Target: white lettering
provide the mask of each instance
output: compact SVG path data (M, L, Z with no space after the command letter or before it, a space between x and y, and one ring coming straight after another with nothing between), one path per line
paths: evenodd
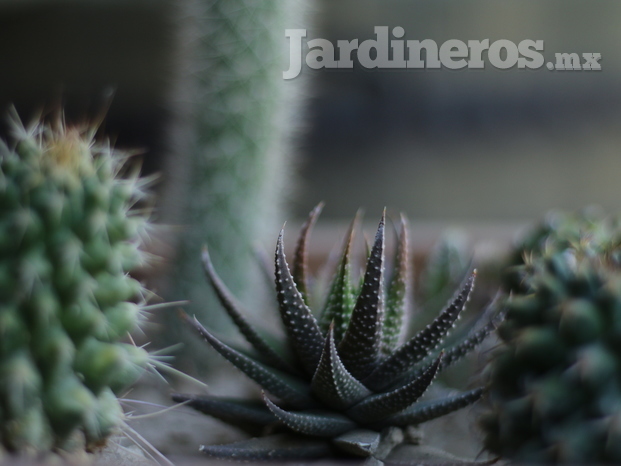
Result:
M492 43L488 51L488 59L493 66L499 69L509 69L517 64L519 57L518 48L514 43L508 40L499 40ZM503 59L501 56L501 50L505 50L507 56Z
M285 37L290 39L289 56L289 69L283 73L283 79L288 80L298 77L301 71L302 59L302 38L307 35L306 29L285 29Z

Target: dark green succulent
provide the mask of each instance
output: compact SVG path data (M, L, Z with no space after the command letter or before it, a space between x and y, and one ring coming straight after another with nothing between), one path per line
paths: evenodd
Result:
M486 433L485 444L490 451L519 462L593 464L621 462L621 275L613 244L598 236L589 235L595 242L582 235L582 240L563 247L563 243L553 242L519 270L522 276L521 287L508 301L505 321L500 326L498 332L504 343L494 354L489 367L489 410L480 421ZM591 231L604 232L605 226L592 225Z
M470 274L450 303L425 329L407 339L404 334L409 283L409 256L406 224L402 220L392 271L386 281L384 258L384 217L380 223L359 286L352 276L352 243L354 227L352 223L339 264L321 311L316 316L307 304L306 252L309 232L319 213L318 207L311 214L300 235L291 272L285 258L282 231L278 238L275 257L275 280L281 318L286 332L286 341L272 344L277 339L249 324L244 311L217 276L205 249L203 259L207 276L223 306L253 349L250 353L224 343L194 319L186 319L214 349L262 387L265 393L262 401L243 400L176 394L174 399L254 434L273 434L228 445L200 447L210 456L238 459L328 457L335 455L371 457L381 460L388 458L393 447L403 441L402 427L414 426L464 407L479 399L483 389L477 388L442 399L419 401L438 373L458 360L479 344L495 328L491 322L468 334L451 347L443 348L442 341L460 315L473 288L476 272Z

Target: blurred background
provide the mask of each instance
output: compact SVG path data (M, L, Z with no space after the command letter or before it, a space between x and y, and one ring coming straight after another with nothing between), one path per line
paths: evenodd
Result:
M315 93L311 102L309 131L304 142L307 156L302 174L304 182L297 212L303 213L312 202L306 199L326 199L328 215L349 216L360 204L377 213L384 204L405 210L411 218L424 220L497 221L531 219L552 208L574 209L594 203L616 210L619 206L618 175L621 169L619 129L621 120L619 75L621 67L615 39L620 33L616 23L621 7L618 2L535 1L505 2L380 2L364 1L323 2L317 34L330 40L372 37L374 25L403 26L407 39L433 39L439 44L450 39L473 39L544 40L546 61L554 58L554 52L601 52L602 72L496 69L488 64L485 70L339 70L304 70L312 74Z
M476 223L531 220L551 208L575 209L594 203L616 211L619 204L621 121L621 59L619 55L621 3L604 0L580 1L566 0L498 2L341 0L337 2L323 0L313 3L308 20L309 36L332 40L372 38L374 25L403 26L406 39L463 40L475 39L544 40L546 61L556 52L601 52L602 72L496 69L487 64L486 70L363 70L303 70L307 100L302 130L296 144L294 189L288 196L289 217L302 218L319 199L327 202L323 218L337 220L351 217L360 205L375 218L384 205L406 212L414 221L446 221ZM103 1L65 1L3 0L0 4L0 109L13 102L24 117L63 101L70 119L100 113L109 106L104 129L122 146L145 148L145 171L161 171L166 153L166 129L176 117L170 103L174 101L175 81L184 50L177 30L183 23L175 13L175 2L163 0Z

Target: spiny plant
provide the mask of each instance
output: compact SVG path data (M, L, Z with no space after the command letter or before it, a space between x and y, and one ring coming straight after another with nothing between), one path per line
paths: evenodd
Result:
M104 445L108 437L119 427L124 417L117 396L138 378L150 359L143 348L124 342L128 334L139 327L144 318L149 294L128 272L145 263L148 254L140 248L149 226L147 211L134 206L147 198L146 181L126 163L129 155L112 149L108 143L94 143L95 128L68 127L60 120L49 125L39 122L25 128L13 113L11 145L0 143L0 447L11 453L93 451Z
M591 207L578 212L563 212L559 211L551 212L536 226L525 235L512 250L508 259L508 266L503 277L505 286L508 291L518 292L526 290L523 281L528 271L528 264L532 263L534 258L571 248L581 250L585 253L587 248L594 254L606 254L609 260L614 259L617 263L621 263L621 219L613 216L606 216L599 208Z
M250 324L248 314L231 294L215 272L207 249L202 254L207 277L225 309L252 348L248 351L223 342L194 319L184 315L189 324L219 353L264 389L263 401L216 398L218 397L175 394L174 399L254 434L273 434L223 446L202 446L200 450L214 457L244 459L302 458L341 455L369 457L379 460L387 459L394 446L403 440L402 428L423 423L466 406L479 399L483 389L478 388L437 400L418 401L437 374L461 358L479 344L495 327L491 321L450 347L442 348L442 340L460 315L474 286L475 272L470 274L447 307L423 330L407 339L404 333L409 283L409 263L407 227L402 219L391 276L386 280L384 253L384 216L380 222L361 280L355 280L352 271L352 248L355 220L350 228L342 255L321 312L315 314L308 306L309 289L306 262L309 232L319 213L319 206L310 215L301 232L291 271L285 257L282 230L278 238L275 256L275 281L281 319L287 336L283 342Z
M568 248L554 242L539 255L531 256L521 271L521 291L515 293L508 302L506 318L497 331L504 343L494 354L489 367L489 382L488 411L480 420L486 433L485 444L490 451L519 462L560 463L621 463L621 344L621 274L615 248L601 247L607 240L590 242L585 236ZM592 230L601 231L605 227L592 225Z
M205 311L219 303L204 285L200 262L195 260L197 252L206 241L213 251L212 258L224 280L237 295L245 298L256 293L262 283L253 272L255 241L264 242L272 237L267 228L283 210L284 193L288 191L290 161L296 151L287 147L295 136L304 79L284 81L281 75L287 64L282 53L283 32L286 28L299 27L304 23L304 12L312 3L304 0L193 0L187 2L188 14L196 24L186 30L194 31L185 43L192 44L190 69L192 73L187 79L193 92L183 100L191 103L193 117L187 131L179 135L178 146L189 143L186 163L179 163L178 158L170 158L169 175L164 181L165 195L159 198L160 210L167 223L188 225L179 237L177 255L167 281L167 295L170 300L187 299L192 302L191 312L215 329L235 331L224 316ZM175 316L166 315L166 337L173 343L180 341L186 329ZM194 354L197 350L193 341L188 342L186 355ZM198 369L206 369L200 360L192 363ZM238 246L230 249L231 241Z

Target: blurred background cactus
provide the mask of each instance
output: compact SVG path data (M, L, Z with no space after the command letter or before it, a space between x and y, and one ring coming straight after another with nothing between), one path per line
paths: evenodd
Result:
M480 421L486 433L485 445L493 453L524 463L618 463L621 459L619 448L619 400L621 392L619 340L621 316L621 283L618 232L618 219L604 217L591 211L581 214L554 214L527 236L513 255L521 257L522 265L511 266L508 285L514 290L508 300L506 319L498 329L503 344L490 356L488 410Z
M167 165L173 175L185 171L176 184L169 179L163 192L161 205L165 218L176 217L172 223L180 225L178 249L166 279L166 295L173 299L190 299L189 312L217 328L229 325L214 310L218 305L214 295L206 285L200 259L201 247L208 245L223 278L242 299L253 296L256 313L258 286L264 283L252 278L260 275L254 249L265 242L284 219L282 212L290 189L291 139L301 119L291 91L294 84L282 80L282 70L286 65L284 29L301 22L302 1L254 0L198 0L189 2L189 9L197 19L191 39L195 45L188 73L191 122L181 136L190 140L182 168L173 157ZM172 316L167 325L167 336L175 342L188 340L187 330L174 331L180 325L176 316Z
M0 447L16 453L95 451L104 446L108 437L120 429L125 416L116 397L141 375L149 359L148 353L126 337L142 323L149 293L127 273L145 264L146 254L141 248L148 231L148 213L135 207L146 200L145 183L128 162L129 154L115 151L106 143L94 142L95 127L66 127L61 120L49 126L38 122L25 129L14 114L11 128L13 136L8 144L0 144Z
M547 214L544 220L540 222L523 236L512 249L503 272L503 282L507 291L524 292L528 290L528 283L529 267L523 267L530 265L537 258L570 249L579 250L594 256L598 255L607 256L618 263L619 247L621 243L621 219L617 217L608 215L600 208L593 206L578 212L553 211Z

